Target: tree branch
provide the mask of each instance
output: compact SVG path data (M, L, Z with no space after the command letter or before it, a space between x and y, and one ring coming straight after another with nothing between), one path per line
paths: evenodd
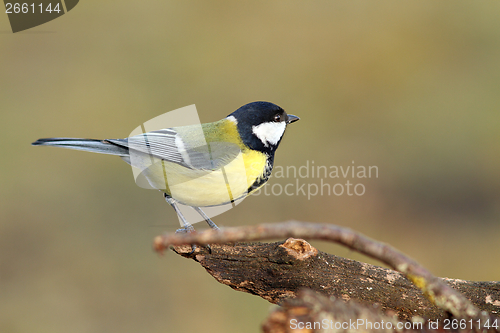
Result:
M211 252L204 248L199 248L190 255L191 247L175 247L176 251L185 256L189 256L199 262L218 280L229 285L235 289L257 294L272 302L279 302L287 296L294 296L299 287L306 286L324 293L346 299L353 298L369 303L380 303L383 308L392 310L405 319L417 314L430 318L442 318L446 311L459 318L489 318L488 313L483 313L465 297L440 279L435 277L425 268L387 244L379 243L349 229L331 225L295 222L287 222L246 227L227 228L220 231L206 231L201 233L179 234L169 234L155 238L155 249L160 252L172 245L195 244L212 244L275 238L298 237L331 241L341 244L383 262L402 273L419 288L430 301L443 311L431 306L409 282L396 272L319 252L303 240L289 240L283 244L238 244L234 246L225 245L219 246L211 245ZM500 309L500 287L498 283L476 283L457 280L447 280L455 288L468 290L468 297L485 310L498 313Z

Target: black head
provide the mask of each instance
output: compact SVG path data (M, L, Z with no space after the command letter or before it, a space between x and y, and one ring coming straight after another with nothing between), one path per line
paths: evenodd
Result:
M252 102L241 107L227 117L236 122L239 133L245 145L252 149L265 152L271 155L277 148L283 136L287 125L300 119L293 115L289 115L280 107L272 103L266 102Z

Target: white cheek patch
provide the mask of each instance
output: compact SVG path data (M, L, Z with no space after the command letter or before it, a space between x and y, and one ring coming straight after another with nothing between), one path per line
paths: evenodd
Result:
M286 122L267 122L256 126L252 126L252 131L262 142L267 148L268 144L275 145L278 143L283 135L286 128Z

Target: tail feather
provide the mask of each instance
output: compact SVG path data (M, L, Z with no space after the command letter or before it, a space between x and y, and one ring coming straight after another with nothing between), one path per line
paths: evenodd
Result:
M116 155L124 157L129 156L128 147L109 142L105 140L86 139L80 138L42 138L32 143L32 145L39 146L51 146L92 152L105 154Z

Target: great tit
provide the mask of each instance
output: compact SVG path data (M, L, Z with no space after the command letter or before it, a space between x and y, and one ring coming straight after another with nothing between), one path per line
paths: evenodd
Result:
M72 138L46 138L35 141L32 145L51 146L120 156L125 161L140 170L141 174L153 188L161 190L164 194L166 200L175 210L183 225L182 231L190 231L194 229L179 210L178 203L193 207L212 228L219 229L200 208L223 205L244 198L264 185L268 180L272 171L275 152L279 145L288 124L300 119L296 116L287 113L280 107L270 102L252 102L241 107L223 119L212 123L175 127L149 132L123 139L107 139L103 140Z

